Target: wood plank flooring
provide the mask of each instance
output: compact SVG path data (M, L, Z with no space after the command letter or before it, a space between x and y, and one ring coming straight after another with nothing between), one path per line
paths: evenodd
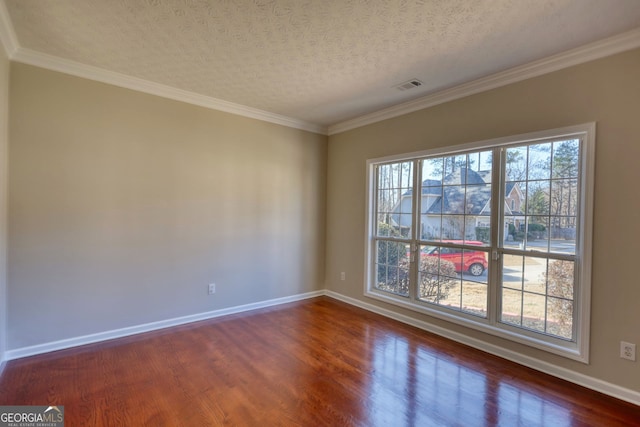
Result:
M640 408L549 376L326 297L309 300L42 355L8 362L0 382L0 405L64 405L66 426L463 426L640 426Z

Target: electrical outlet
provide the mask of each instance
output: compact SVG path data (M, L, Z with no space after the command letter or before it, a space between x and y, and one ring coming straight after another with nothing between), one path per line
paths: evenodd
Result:
M216 286L215 283L212 283L208 285L208 294L210 295L215 294L216 290Z
M634 361L636 360L636 344L635 344L622 341L620 343L620 357L626 359Z
M340 280L343 281L346 279L346 274L345 272L341 272L340 275Z

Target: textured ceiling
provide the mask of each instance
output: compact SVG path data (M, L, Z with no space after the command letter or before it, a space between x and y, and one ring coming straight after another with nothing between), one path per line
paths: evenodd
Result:
M204 0L5 0L6 6L20 47L226 101L320 125L331 125L611 36L640 27L640 0ZM413 78L419 78L425 85L408 91L398 91L394 86Z

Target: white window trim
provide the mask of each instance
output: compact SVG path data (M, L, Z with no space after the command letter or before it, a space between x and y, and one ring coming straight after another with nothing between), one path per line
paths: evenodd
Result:
M366 160L367 181L366 196L365 270L364 291L365 296L496 336L585 363L589 363L591 288L593 209L593 198L595 163L595 145L596 123L592 122L584 124L517 135L422 151ZM576 254L579 260L576 279L580 284L574 300L579 303L575 321L578 326L576 342L565 342L547 339L542 335L495 321L495 313L488 313L487 320L460 312L452 313L412 301L399 298L373 288L375 262L373 262L372 243L376 225L373 219L375 180L375 165L384 162L411 160L417 158L438 155L448 155L472 150L492 148L520 143L524 144L560 138L582 137L584 142L581 146L579 178L581 182L580 203L580 232L576 244ZM490 288L489 299L489 307L498 307L498 295L495 284L489 284Z

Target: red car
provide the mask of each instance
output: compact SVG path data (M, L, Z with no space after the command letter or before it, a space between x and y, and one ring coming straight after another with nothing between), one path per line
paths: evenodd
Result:
M421 250L422 257L439 255L441 260L449 261L454 264L456 271L460 273L467 272L474 276L478 276L482 275L488 266L486 255L487 252L481 251L476 251L465 249L463 255L463 249L447 247L442 247L424 246ZM473 241L449 240L442 243L448 243L483 246L483 243L479 241Z

